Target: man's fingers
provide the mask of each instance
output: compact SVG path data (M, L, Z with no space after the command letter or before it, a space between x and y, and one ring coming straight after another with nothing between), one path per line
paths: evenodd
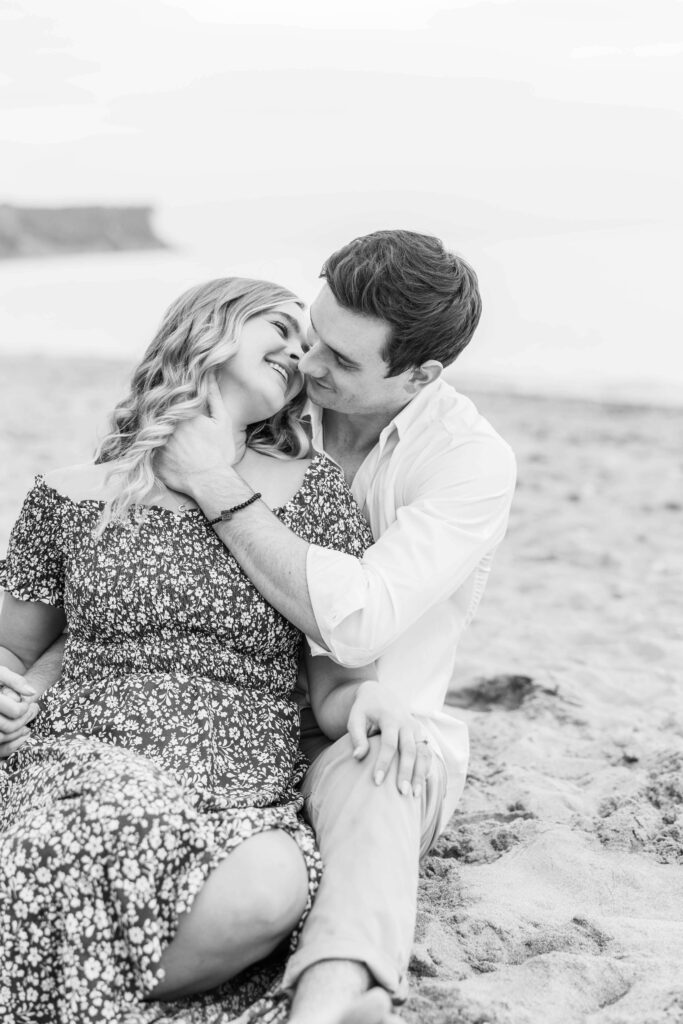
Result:
M377 785L381 785L385 777L397 750L398 744L398 730L395 726L383 724L381 731L381 742L380 751L376 762L374 774L374 780Z
M416 755L413 772L412 781L412 787L414 796L419 797L424 787L426 778L430 769L433 755L429 742L422 740L416 743Z
M209 382L208 399L209 414L211 418L218 421L222 421L226 419L226 411L225 406L215 374L212 374Z
M416 756L416 743L412 726L405 726L400 729L399 736L399 759L397 781L399 791L404 795L408 795L411 791L411 783Z

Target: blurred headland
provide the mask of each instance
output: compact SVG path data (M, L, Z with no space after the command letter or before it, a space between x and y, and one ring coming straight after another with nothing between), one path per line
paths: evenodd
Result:
M383 192L276 195L155 205L99 202L39 210L18 202L0 207L0 356L39 354L51 357L138 361L153 336L164 310L191 285L217 277L241 276L281 282L310 303L320 289L319 271L326 257L350 238L387 226L434 234L477 269L483 300L483 315L474 340L446 376L460 390L588 399L611 403L683 406L683 349L674 342L680 333L678 270L683 224L673 216L670 223L608 217L545 216L444 193Z
M30 207L0 204L0 259L98 252L160 249L168 247L155 233L151 221L153 210L151 206L110 206Z

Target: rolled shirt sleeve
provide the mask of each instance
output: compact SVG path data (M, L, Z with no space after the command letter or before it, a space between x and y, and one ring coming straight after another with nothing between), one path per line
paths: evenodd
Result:
M399 501L396 505L395 519L360 559L311 545L307 558L307 580L312 605L324 647L309 639L312 653L331 655L336 661L349 666L361 666L378 658L384 650L434 605L454 593L504 537L515 483L515 460L510 448L497 437L479 437L412 464L404 482L397 483Z

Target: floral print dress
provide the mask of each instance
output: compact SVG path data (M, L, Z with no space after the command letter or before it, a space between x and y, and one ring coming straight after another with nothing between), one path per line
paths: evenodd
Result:
M322 870L312 833L302 820L298 784L306 770L298 748L298 710L293 694L303 636L256 591L198 509L181 514L155 505L136 512L137 528L109 527L98 541L92 538L103 504L93 500L73 501L37 479L13 530L0 584L18 599L63 606L69 628L61 679L47 693L28 742L0 765L0 1017L3 1021L60 1024L113 1021L229 1021L247 1010L244 1019L281 1020L275 999L261 997L275 989L282 957L257 965L214 992L175 1003L143 1001L160 978L159 959L210 872L241 842L267 829L283 829L299 844L309 873L309 907ZM306 540L361 556L372 537L335 464L317 454L293 500L276 512L282 522Z

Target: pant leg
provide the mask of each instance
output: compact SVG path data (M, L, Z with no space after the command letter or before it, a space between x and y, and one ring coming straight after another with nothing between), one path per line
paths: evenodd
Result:
M381 738L371 737L369 754L360 762L354 759L348 735L319 752L302 785L307 814L316 833L324 867L322 880L297 948L287 965L283 986L293 988L302 972L314 963L332 958L364 962L377 982L398 999L404 997L405 977L413 940L416 914L419 855L425 854L438 834L446 782L445 767L436 753L420 799L399 794L396 784L397 765L395 760L382 786L376 786L372 778Z

